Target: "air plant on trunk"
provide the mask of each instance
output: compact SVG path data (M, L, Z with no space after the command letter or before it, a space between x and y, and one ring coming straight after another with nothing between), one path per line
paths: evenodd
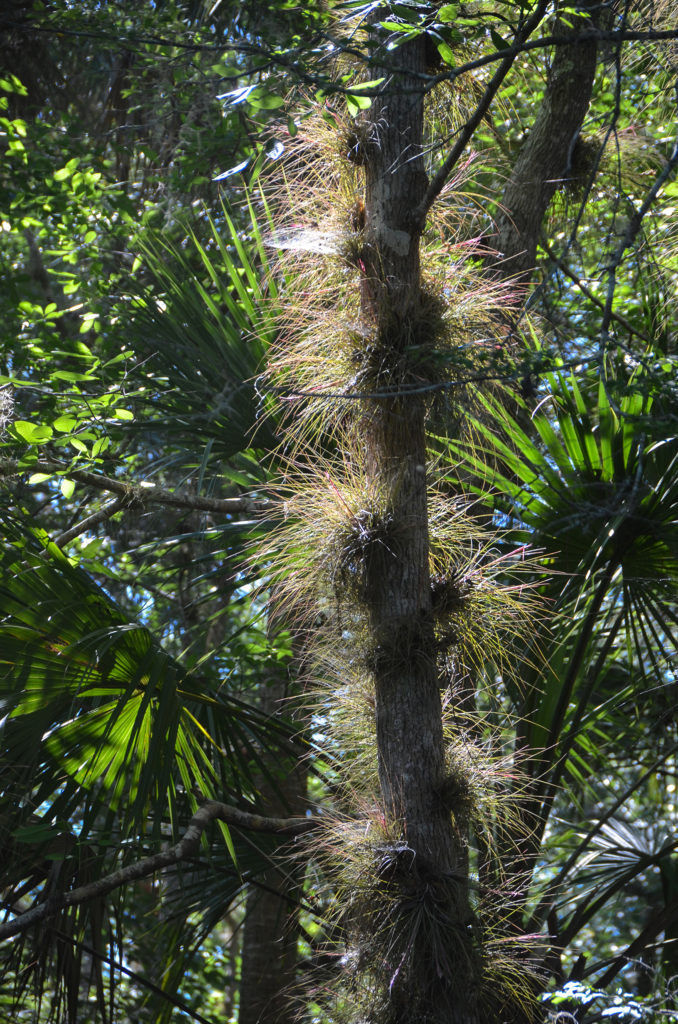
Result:
M500 737L474 706L475 675L488 657L499 665L535 611L528 586L536 568L523 549L513 557L497 555L494 534L486 529L463 496L439 488L426 425L444 413L454 434L462 437L477 378L506 353L512 288L482 275L477 245L462 233L449 241L437 230L408 221L409 212L421 202L428 178L423 155L423 97L412 84L425 56L421 39L397 48L399 71L389 71L391 86L354 120L336 99L288 141L283 183L271 204L282 212L268 241L279 251L286 308L265 384L279 396L285 415L284 445L289 461L276 527L261 554L287 621L304 636L310 701L339 777L337 815L315 843L337 889L335 925L346 941L333 1014L355 1020L475 1024L514 1001L528 1020L532 980L524 942L507 932L509 900L493 850L493 835L504 827L519 770L507 761ZM443 231L455 221L447 207Z

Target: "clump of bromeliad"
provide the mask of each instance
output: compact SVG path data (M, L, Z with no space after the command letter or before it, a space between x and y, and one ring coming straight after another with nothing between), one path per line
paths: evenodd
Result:
M536 612L528 589L536 568L524 552L503 554L498 536L483 521L482 511L449 486L435 436L445 429L473 441L469 413L477 410L471 378L480 377L498 352L504 358L512 298L510 287L483 276L480 252L454 202L463 183L456 180L442 198L440 219L423 236L420 287L413 314L403 320L385 306L372 308L362 177L375 133L366 114L351 119L338 102L305 121L295 138L287 141L283 183L272 199L276 223L269 242L277 249L284 309L267 376L283 407L288 471L281 487L281 503L267 548L275 599L304 640L305 699L326 742L335 809L313 851L326 870L335 898L327 929L329 947L338 951L343 969L321 995L332 1002L331 1018L375 1021L456 1020L454 1005L460 997L478 1007L478 1019L490 1019L512 1002L529 1021L532 983L525 943L510 930L511 904L504 881L501 856L516 834L512 804L521 786L519 770L504 748L506 732L489 725L490 700L481 680L500 681L510 662L515 642ZM400 823L382 802L373 679L396 674L418 661L433 662L439 678L445 747L444 773L435 797L448 814L461 854L455 872L441 872L412 850ZM369 435L379 430L385 400L392 411L405 410L414 395L423 402L431 432L427 506L430 609L424 631L416 618L382 625L372 611L386 566L407 556L413 526L399 506L397 469L386 479L373 471Z

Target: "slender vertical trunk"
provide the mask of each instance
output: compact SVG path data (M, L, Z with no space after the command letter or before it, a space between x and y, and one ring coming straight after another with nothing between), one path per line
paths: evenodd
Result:
M248 895L241 953L242 967L239 991L239 1024L291 1024L298 1019L298 1008L294 1007L293 1000L298 960L297 950L299 933L298 902L303 884L304 865L297 859L283 857L277 854ZM263 812L274 816L303 815L306 804L307 770L302 762L282 766L277 773L275 764L268 765L273 778L262 775L258 782ZM272 715L280 712L281 704L287 696L288 680L288 665L281 665L274 678L268 680L261 709Z
M248 897L241 955L242 959L238 1018L239 1024L291 1024L298 1018L298 1009L292 1006L293 988L296 976L298 932L297 915L292 901L301 888L300 865L276 866L268 869L259 879L260 887L252 889ZM273 811L278 814L279 806Z
M450 817L435 795L444 777L444 754L439 684L434 658L430 592L424 401L421 396L401 394L378 400L365 425L366 458L371 474L389 496L393 543L371 566L376 577L370 587L370 622L381 657L375 659L376 711L380 779L385 808L391 817L403 820L408 842L417 853L433 859L444 870L451 870L455 863ZM404 358L403 347L415 343L421 304L419 238L411 233L410 212L423 196L427 182L421 154L423 102L422 94L400 91L414 82L404 73L402 82L374 105L369 116L379 127L379 141L366 167L366 221L369 281L363 313L394 365ZM423 44L398 49L398 64L410 63L415 71L423 58Z
M595 40L557 47L542 102L505 187L501 202L498 207L494 245L503 259L496 267L496 272L506 277L517 276L527 284L535 267L538 238L545 213L556 191L572 173L575 151L582 126L590 104L597 59L597 47ZM591 27L591 21L581 16L587 5L596 15L599 5L583 4L573 27L566 18L557 22L556 28L559 35L573 37Z
M516 278L528 288L534 273L539 236L548 207L556 192L571 176L579 138L590 104L597 63L597 43L590 40L556 47L542 100L529 133L506 183L496 218L496 235L492 241L502 259L491 268L499 276ZM507 873L514 879L514 906L509 919L517 929L521 926L539 844L547 819L541 817L544 764L550 759L541 751L529 750L524 736L529 732L529 702L523 710L525 720L518 725L516 748L520 753L524 772L532 777L529 795L525 795L525 785L516 817L516 834L510 837L502 856ZM602 10L591 0L581 5L574 23L567 12L554 27L558 35L572 39L599 22ZM515 418L524 414L516 408Z
M429 917L426 927L415 928L414 912L403 927L412 926L411 942L393 972L389 985L391 1022L409 1020L469 1024L477 1020L473 1002L478 982L466 869L466 851L440 795L446 770L439 682L436 663L430 589L426 466L425 399L398 389L397 367L404 362L407 347L417 345L422 319L419 237L410 216L422 199L428 182L422 158L423 98L416 73L425 71L424 42L421 38L397 49L394 61L397 71L375 68L375 74L391 80L385 93L375 100L368 116L375 134L365 165L365 279L362 291L362 313L365 324L382 355L386 396L373 399L363 418L364 458L375 489L385 496L389 523L387 539L366 566L369 624L372 635L378 765L384 816L400 832L398 855L391 855L389 880L399 896L407 892L414 907Z

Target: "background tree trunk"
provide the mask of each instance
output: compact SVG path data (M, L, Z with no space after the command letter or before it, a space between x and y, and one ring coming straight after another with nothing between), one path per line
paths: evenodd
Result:
M277 855L269 867L258 879L247 898L241 955L242 968L239 990L239 1024L290 1024L298 1019L298 1009L292 1005L298 960L297 951L299 933L298 904L306 866L298 860ZM268 766L275 780L262 774L258 785L264 814L275 816L302 816L306 809L307 772L303 762L299 760L294 764ZM261 709L272 715L278 713L289 694L289 665L276 666L276 676L267 681Z
M506 184L496 220L496 235L493 241L501 260L493 264L493 272L505 278L516 278L527 287L535 271L538 240L547 209L556 192L572 176L575 152L591 99L597 63L597 45L595 40L556 47L543 99ZM502 858L508 876L515 879L515 900L510 919L519 930L540 840L534 825L540 814L540 798L532 799L525 794L516 810L515 834L510 836ZM566 38L575 38L598 21L596 6L590 3L583 4L581 14L573 21L557 20L554 32ZM527 751L524 736L530 725L528 719L517 726L516 749L532 756L524 769L537 778L544 768L537 752ZM514 419L521 419L525 414L516 405L512 412ZM582 16L587 7L591 13L588 17Z
M506 184L496 219L496 234L491 243L502 259L495 269L503 276L519 278L527 283L535 267L538 238L546 210L556 191L571 174L574 155L582 125L589 107L596 68L597 46L595 40L556 47L544 96L533 125L524 143ZM592 27L590 18L577 17L573 26L558 19L555 31L564 37L572 37Z

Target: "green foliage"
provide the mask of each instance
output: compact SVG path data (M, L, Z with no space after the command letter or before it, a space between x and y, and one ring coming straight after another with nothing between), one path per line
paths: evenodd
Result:
M197 801L211 796L247 804L261 785L261 760L281 758L292 742L285 721L265 719L251 704L254 685L290 655L284 636L272 648L257 604L238 585L246 517L190 512L152 514L144 496L163 484L171 493L193 475L193 494L234 495L267 479L256 450L248 451L257 413L253 385L272 327L264 329L265 253L258 237L246 237L224 206L216 222L198 215L191 226L152 230L169 210L153 179L164 174L168 151L154 167L147 137L137 141L144 182L114 181L131 149L91 130L102 98L95 92L76 133L71 102L35 116L11 117L8 136L27 145L12 147L17 168L0 179L8 288L3 293L3 379L13 390L14 403L3 402L3 537L0 662L5 715L1 744L2 786L3 904L17 913L33 893L49 892L59 876L65 889L76 888L180 838ZM160 986L145 988L149 1019L159 1020L171 1005L182 976L150 962L143 950L157 927L159 948L171 940L153 886L62 911L39 940L31 934L3 948L4 990L18 1013L36 1006L29 981L44 989L44 1013L81 1020L106 1018L106 1003L126 968L118 941L120 921ZM175 874L177 921L193 913L198 940L238 901L245 879L262 870L274 843L244 844L224 827L209 835L219 885L211 872ZM175 184L195 196L194 165L202 156L175 155ZM99 496L110 480L126 483L109 520ZM134 78L133 87L148 108L158 75ZM79 966L92 950L94 970L87 979ZM195 280L193 305L188 292L167 285ZM131 910L143 891L146 919ZM223 159L222 128L211 138ZM259 441L271 447L272 433L262 428ZM177 241L188 232L191 254ZM108 969L105 949L121 966Z
M311 717L314 802L330 807L324 858L308 845L308 970L329 990L340 949L368 1006L395 981L412 942L420 951L403 972L412 991L425 989L438 970L452 973L461 948L446 936L441 882L423 872L408 892L401 846L374 808L377 766L370 664L409 657L418 629L375 643L364 623L380 560L404 548L387 494L368 490L360 460L368 416L351 432L346 423L374 391L430 393L435 497L430 507L435 656L444 681L462 676L473 714L446 701L447 780L440 795L467 833L473 905L488 928L475 947L491 987L510 986L524 1018L532 991L554 986L543 1007L586 1020L662 1020L675 1012L676 942L676 549L675 183L667 179L631 244L614 265L619 244L673 146L672 83L663 43L604 44L589 113L542 226L532 324L519 339L516 287L488 280L491 222L544 92L550 54L539 46L517 60L472 139L476 155L431 213L426 230L426 304L418 319L367 339L357 328L366 255L358 176L370 141L369 108L393 81L373 72L376 59L395 68L408 42L425 39L430 130L426 171L432 179L535 5L399 3L322 5L54 3L14 4L0 75L0 274L1 555L0 560L0 834L3 910L8 920L176 842L204 796L258 811L304 748L283 718L258 712L267 679L286 675L300 645L265 610L266 585L320 637L301 664L321 680ZM55 910L47 925L2 945L0 1016L71 1021L223 1019L233 1013L243 895L279 853L279 839L213 827L194 862L106 897ZM280 465L286 474L284 534L252 547L279 517L259 515ZM267 203L257 188L283 155L288 180ZM350 991L332 1010L334 1020L350 1010ZM576 25L578 10L560 9L562 24ZM647 10L624 13L641 29ZM387 361L397 335L400 361Z

